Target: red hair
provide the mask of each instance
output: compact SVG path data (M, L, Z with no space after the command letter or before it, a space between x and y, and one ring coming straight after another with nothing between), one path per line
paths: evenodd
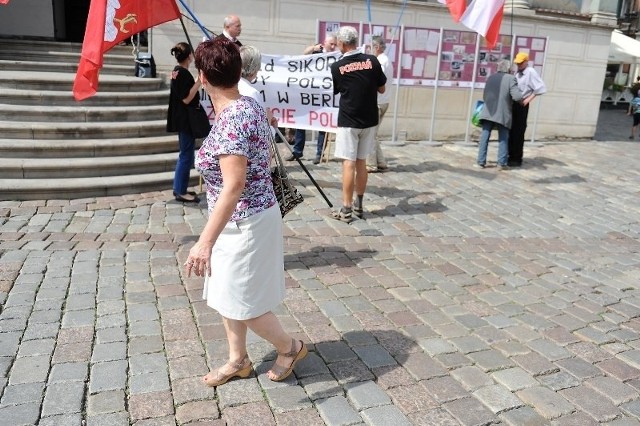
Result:
M238 47L232 42L225 38L220 37L212 40L205 41L198 46L195 53L195 65L197 69L203 73L210 85L226 88L232 87L237 84L241 76L242 62Z

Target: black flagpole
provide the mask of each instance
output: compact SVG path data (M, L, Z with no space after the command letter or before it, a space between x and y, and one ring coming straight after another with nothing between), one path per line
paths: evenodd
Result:
M295 157L298 163L314 185L319 192L322 196L330 208L333 208L333 205L322 190L310 173L306 167L298 157ZM276 131L280 137L283 143L292 154L293 156L293 152L286 139L282 134L279 129L276 128Z

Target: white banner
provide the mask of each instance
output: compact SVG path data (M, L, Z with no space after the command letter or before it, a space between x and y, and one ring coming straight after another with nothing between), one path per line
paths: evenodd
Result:
M330 69L331 64L337 61L341 52L332 52L319 54L294 56L262 55L262 65L255 82L250 82L258 91L265 106L271 109L273 116L277 118L279 127L284 127L325 131L334 131L337 127L337 121L339 102L339 95L333 95L333 84ZM212 125L215 118L212 109L210 100L206 94L201 92L201 102L208 114Z

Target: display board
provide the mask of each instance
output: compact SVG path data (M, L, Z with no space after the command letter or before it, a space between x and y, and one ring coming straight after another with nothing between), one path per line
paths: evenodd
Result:
M537 71L539 75L542 75L542 71L544 63L547 39L543 37L519 36L515 36L515 48L514 55L521 52L528 53L529 57L529 66L532 66Z
M398 76L397 67L400 54L399 44L400 38L400 27L384 25L368 25L366 24L362 26L362 43L367 46L366 51L367 53L371 53L370 48L373 35L374 36L382 36L386 44L385 52L392 64L394 83Z
M402 39L403 43L401 57L400 85L418 85L431 86L435 85L438 71L438 53L440 42L440 30L414 27L405 27Z

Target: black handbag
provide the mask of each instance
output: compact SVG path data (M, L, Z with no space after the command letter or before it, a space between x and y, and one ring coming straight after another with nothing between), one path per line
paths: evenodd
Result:
M304 199L303 197L292 184L287 174L286 168L280 154L274 138L271 137L272 164L271 171L271 176L273 188L278 202L282 217L295 208L298 204L302 203Z
M195 138L202 138L207 137L211 129L211 125L204 109L199 103L197 107L187 106L187 115L191 133Z

